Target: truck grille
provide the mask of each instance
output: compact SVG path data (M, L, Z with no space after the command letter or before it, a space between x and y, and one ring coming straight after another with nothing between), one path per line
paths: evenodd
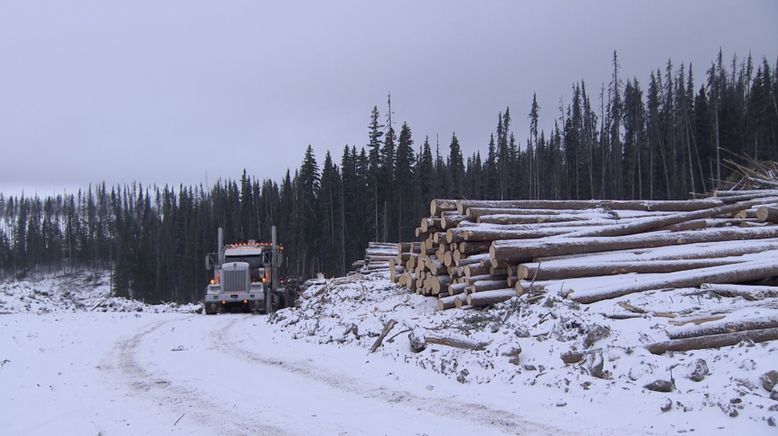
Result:
M223 292L248 292L248 271L245 269L239 269L233 270L222 270L222 280Z

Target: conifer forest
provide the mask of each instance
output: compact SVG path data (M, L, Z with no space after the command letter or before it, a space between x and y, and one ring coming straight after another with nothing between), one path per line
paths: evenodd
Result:
M220 180L211 186L93 185L78 192L46 197L0 194L0 274L22 276L38 271L84 268L111 269L113 293L152 302L200 300L210 276L204 265L205 254L215 251L217 227L224 228L226 241L270 240L270 226L276 224L280 242L284 245L287 275L305 278L321 272L328 276L345 274L353 261L363 256L369 241L410 241L421 217L427 215L431 198L517 199L688 199L691 193L710 192L733 171L731 163L743 160L778 160L778 63L764 58L727 58L720 51L708 66L669 62L641 78L623 77L618 57L614 52L611 76L596 84L574 82L561 107L540 107L535 98L522 108L497 108L494 131L485 131L473 154L465 155L455 132L435 138L414 136L411 125L391 120L391 111L376 106L366 115L366 141L327 153L320 163L309 144L297 169L288 170L280 181L242 172L236 179ZM552 129L540 129L541 116Z

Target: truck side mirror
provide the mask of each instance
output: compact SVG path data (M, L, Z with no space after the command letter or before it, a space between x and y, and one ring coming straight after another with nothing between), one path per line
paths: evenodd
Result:
M210 271L212 267L212 261L210 255L206 255L205 260L205 266L206 270Z

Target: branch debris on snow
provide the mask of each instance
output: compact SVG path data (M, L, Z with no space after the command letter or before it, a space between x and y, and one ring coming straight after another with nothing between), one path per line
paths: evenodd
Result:
M535 304L530 304L526 295L480 310L438 311L434 300L410 293L381 275L357 276L312 282L302 294L298 307L277 312L270 320L295 339L335 346L358 346L368 351L391 319L397 322L377 352L395 359L440 373L464 383L499 383L555 391L570 405L578 401L598 401L603 397L618 395L640 399L646 410L683 414L693 422L695 413L702 419L712 410L721 412L722 419L738 418L769 425L775 422L778 406L776 391L761 381L778 365L775 358L778 342L742 343L735 346L682 353L650 354L645 345L670 339L668 332L682 332L700 316L686 318L686 314L703 312L727 322L756 316L761 319L778 318L778 304L749 301L741 297L723 298L694 289L646 292L584 306L553 294ZM413 352L411 340L423 334L462 339L485 346L477 352L430 342L421 352ZM673 312L672 318L654 315ZM639 308L639 312L629 311L624 308Z

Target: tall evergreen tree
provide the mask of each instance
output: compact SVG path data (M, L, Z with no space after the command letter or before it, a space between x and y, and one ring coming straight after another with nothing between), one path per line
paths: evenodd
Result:
M415 187L414 178L415 156L413 150L413 142L411 130L407 123L403 123L400 133L396 160L395 177L397 181L395 189L397 194L394 199L393 210L397 211L397 231L395 240L399 241L410 240L413 236L413 230L415 226L415 222L418 218L414 213L414 209L413 205L418 202L415 195Z
M458 139L455 133L453 133L451 141L448 162L450 190L448 195L453 198L462 198L464 190L464 170L465 172L464 161Z

